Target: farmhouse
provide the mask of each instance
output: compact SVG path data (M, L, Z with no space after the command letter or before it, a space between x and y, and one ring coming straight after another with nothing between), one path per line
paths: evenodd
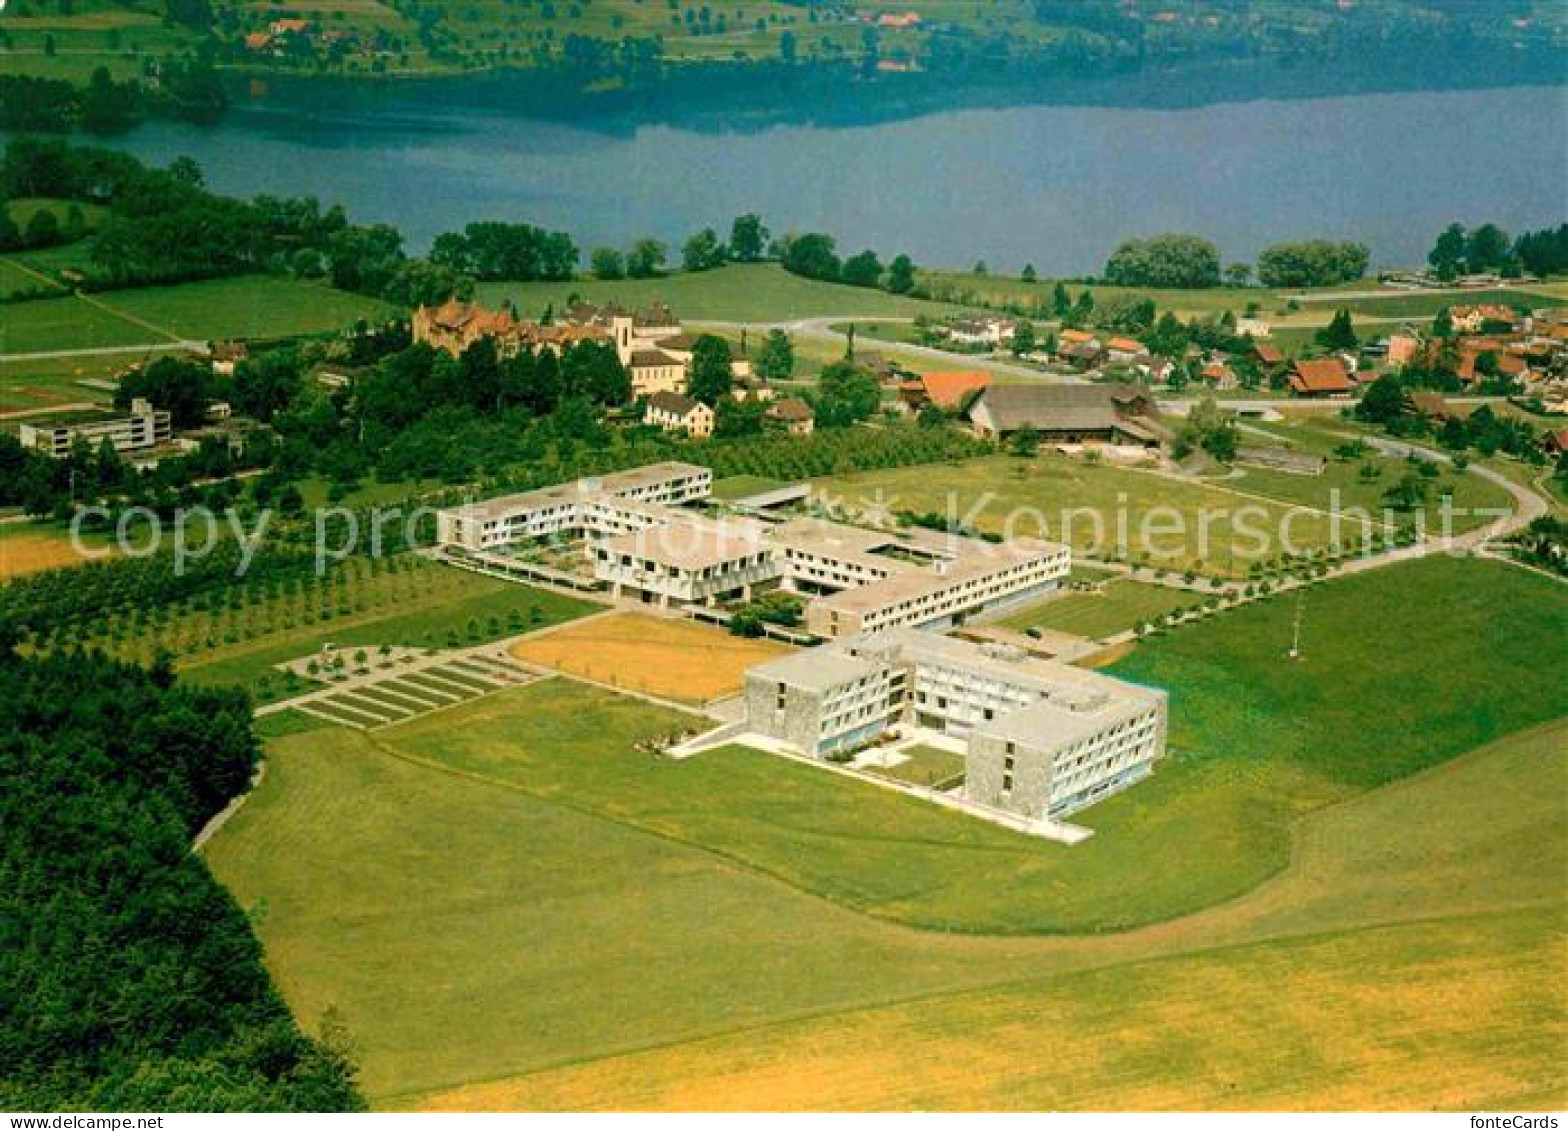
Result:
M1296 395L1309 397L1324 396L1337 396L1349 394L1353 386L1348 372L1340 359L1332 357L1316 359L1299 359L1294 362L1289 379L1290 390Z
M973 371L942 371L913 376L905 380L900 388L900 397L904 405L911 410L917 410L929 403L945 411L958 411L969 398L992 384L992 378L988 373Z
M1529 320L1520 316L1514 309L1500 304L1456 305L1449 310L1450 320L1455 330L1466 333L1475 333L1491 325L1499 325L1511 330L1527 328Z
M814 411L806 401L797 397L790 397L771 404L765 414L767 419L781 426L791 435L810 435L814 430L815 416Z
M1275 345L1269 342L1254 342L1250 349L1250 353L1254 361L1259 365L1267 369L1285 364L1286 358L1282 351Z
M1165 751L1166 694L1001 646L978 644L903 628L860 636L758 665L747 672L745 694L747 729L809 756L824 758L868 745L897 728L918 728L967 742L964 794L973 804L1037 821L1055 821L1145 778Z
M661 391L653 394L647 399L644 418L645 423L656 426L667 432L683 431L696 438L703 438L712 434L716 416L712 408L681 393Z
M1156 447L1170 435L1160 420L1157 406L1150 391L1141 385L1112 385L1039 385L997 386L984 390L969 408L968 417L977 435L998 440L1023 430L1031 430L1050 443L1124 443Z
M1104 345L1107 360L1114 363L1131 364L1146 356L1147 350L1143 343L1136 339L1125 337L1111 337Z
M96 449L106 439L116 451L125 452L151 448L172 441L171 412L153 408L148 401L140 398L133 400L129 415L122 417L102 415L77 418L74 422L44 423L22 423L19 427L19 439L22 445L57 459L67 458L78 438Z

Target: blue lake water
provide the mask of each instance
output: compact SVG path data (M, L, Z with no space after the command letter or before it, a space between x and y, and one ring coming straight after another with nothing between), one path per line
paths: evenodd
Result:
M1191 231L1214 238L1227 259L1251 259L1261 246L1282 239L1319 235L1367 242L1379 266L1420 262L1444 223L1493 219L1511 231L1560 223L1568 216L1568 86L1359 95L1294 101L1255 100L1173 109L1046 105L960 110L861 125L796 125L702 130L655 124L607 130L509 115L501 107L429 101L389 87L383 97L244 101L214 130L158 121L112 143L158 162L186 153L201 162L211 187L223 192L305 194L344 204L355 219L391 222L420 250L436 234L477 218L518 219L572 232L583 250L652 234L676 247L685 234L748 210L762 213L774 231L821 230L837 234L843 250L908 251L918 262L962 267L984 258L995 271L1034 263L1044 274L1096 272L1119 239L1164 231Z

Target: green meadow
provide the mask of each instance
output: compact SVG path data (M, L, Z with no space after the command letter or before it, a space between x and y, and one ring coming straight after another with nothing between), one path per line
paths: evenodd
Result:
M1180 1096L1190 1106L1300 1101L1394 1107L1420 1093L1475 1107L1565 1085L1542 1033L1562 1030L1564 1003L1538 980L1539 963L1561 946L1568 767L1560 722L1568 695L1543 659L1568 630L1568 601L1556 584L1498 563L1436 559L1333 581L1308 594L1304 660L1285 660L1294 603L1280 599L1232 611L1144 643L1115 671L1171 689L1172 754L1151 781L1078 816L1097 835L1073 849L1025 838L881 789L736 747L673 763L635 749L640 740L691 724L685 715L560 679L548 680L371 735L279 722L264 784L206 850L210 865L252 913L283 991L308 1025L332 1008L356 1034L370 1094L380 1106L680 1106L683 1088L712 1087L714 1062L732 1065L738 1097L785 1107L813 1102L787 1080L814 1079L830 1106L946 1106L1016 1072L1009 1036L1026 1016L1044 1016L1083 1073L1032 1066L1019 1105L1101 1106L1120 1096ZM1148 1016L1174 1019L1195 1008L1266 1012L1286 1046L1208 1026L1180 1044L1206 1068L1187 1072L1175 1046L1117 1068L1135 1017L1116 1007L1135 986ZM871 1073L811 1071L808 1046L839 1048L844 1025L860 1034ZM965 1073L933 1072L882 1053L920 1034L920 1059L952 1053ZM1311 1048L1346 1054L1329 1078L1286 1054ZM1477 667L1472 642L1500 619L1509 624ZM1450 1070L1439 1094L1419 1091L1440 1062ZM1404 996L1366 1001L1370 983Z

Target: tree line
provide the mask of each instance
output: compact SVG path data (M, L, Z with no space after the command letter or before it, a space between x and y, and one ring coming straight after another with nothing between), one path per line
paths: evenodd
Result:
M303 1034L271 982L246 915L189 848L195 832L248 784L260 753L244 693L179 685L165 663L146 670L80 651L22 658L10 636L0 641L0 1019L0 1104L11 1110L362 1111L341 1027L329 1024L320 1041Z
M1122 242L1107 260L1102 279L1109 285L1185 289L1211 288L1223 285L1246 286L1255 273L1258 282L1267 287L1313 287L1330 286L1359 279L1366 273L1370 251L1361 243L1317 239L1277 243L1264 248L1259 254L1255 268L1239 261L1222 268L1219 250L1213 242L1197 235L1173 233Z
M1568 273L1568 224L1523 233L1512 240L1504 229L1492 222L1485 222L1472 229L1454 221L1439 234L1428 256L1428 262L1435 276L1447 282L1465 274L1495 273L1504 277L1516 277L1526 272L1539 276Z
M164 117L210 125L221 119L229 101L210 54L200 51L166 58L159 65L157 84L114 79L106 67L96 67L83 87L64 80L21 75L0 75L0 130L35 133L68 133L78 128L94 134L109 135L127 132L148 117Z

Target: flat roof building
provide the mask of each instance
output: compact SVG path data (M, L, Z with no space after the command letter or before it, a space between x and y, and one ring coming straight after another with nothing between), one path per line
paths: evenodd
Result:
M1165 693L996 645L981 645L904 627L855 637L758 665L747 673L744 695L748 730L818 759L843 756L906 726L966 741L964 797L972 803L1033 821L1054 822L1147 776L1165 749L1167 700Z
M171 415L167 410L156 409L146 400L138 398L132 402L128 416L85 416L77 420L54 423L21 423L18 434L21 445L58 459L67 457L78 437L96 449L106 438L115 450L121 452L140 450L171 442L173 435Z
M437 514L440 543L479 553L554 535L584 539L595 576L619 596L634 594L659 603L712 603L730 597L750 598L756 588L777 586L807 595L806 629L816 635L833 639L896 626L946 626L987 610L1036 598L1053 589L1070 570L1070 551L1063 545L1030 541L1004 545L924 530L872 530L807 517L770 525L751 518L708 518L680 505L708 498L713 481L709 469L681 463L665 463L448 509Z

